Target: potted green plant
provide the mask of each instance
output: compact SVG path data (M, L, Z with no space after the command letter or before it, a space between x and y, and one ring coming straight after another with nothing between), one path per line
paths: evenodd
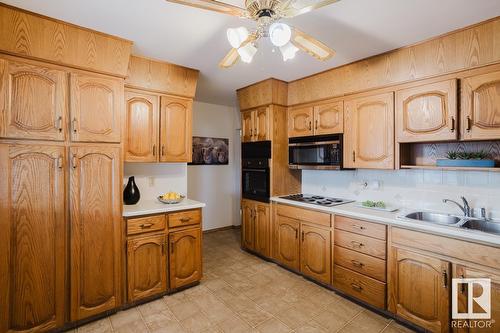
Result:
M480 151L472 152L448 151L446 159L437 159L436 165L442 167L495 167L495 160L490 158L490 154L483 150Z

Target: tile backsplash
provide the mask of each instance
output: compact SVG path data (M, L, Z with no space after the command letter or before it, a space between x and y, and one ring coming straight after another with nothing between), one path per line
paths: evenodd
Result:
M359 201L368 200L382 200L399 208L435 210L452 213L462 213L455 205L442 203L442 199L447 198L461 202L460 197L465 195L472 208L486 208L490 217L500 218L500 173L484 171L452 171L430 170L355 170L333 171L304 170L302 174L302 192L337 197L342 197Z

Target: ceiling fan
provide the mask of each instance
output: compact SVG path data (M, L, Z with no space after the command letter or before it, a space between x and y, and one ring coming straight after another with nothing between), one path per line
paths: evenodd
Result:
M227 29L227 38L232 48L218 65L222 68L228 68L235 64L239 59L247 63L251 62L257 51L257 41L262 38L270 38L272 44L280 49L284 62L293 58L299 49L318 59L323 61L332 57L335 52L323 43L296 28L279 21L283 18L291 18L339 1L340 0L245 0L245 8L214 0L166 0L171 2L226 14L256 21L257 25L255 29L249 32L246 27L231 28Z

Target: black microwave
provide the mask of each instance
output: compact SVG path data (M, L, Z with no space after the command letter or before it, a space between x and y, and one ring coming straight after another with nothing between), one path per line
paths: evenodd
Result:
M331 135L314 136L289 138L289 168L294 169L342 169L343 165L343 153L342 149L343 145L342 134L337 134Z

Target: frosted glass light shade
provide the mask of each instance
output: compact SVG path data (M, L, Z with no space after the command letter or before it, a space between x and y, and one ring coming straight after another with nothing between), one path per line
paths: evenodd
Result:
M294 45L290 42L288 42L288 43L281 47L280 48L281 53L283 57L283 61L286 61L295 57L296 53L299 49Z
M231 28L227 29L227 38L230 44L233 48L239 48L244 41L248 38L249 34L248 30L244 27L240 27L236 28Z
M269 31L269 36L272 43L274 45L278 47L281 47L285 45L290 41L291 35L291 30L289 26L283 23L274 23L270 26Z
M241 60L246 63L250 63L252 60L257 51L257 48L252 44L254 43L247 43L247 44L237 50L239 55L240 55Z

